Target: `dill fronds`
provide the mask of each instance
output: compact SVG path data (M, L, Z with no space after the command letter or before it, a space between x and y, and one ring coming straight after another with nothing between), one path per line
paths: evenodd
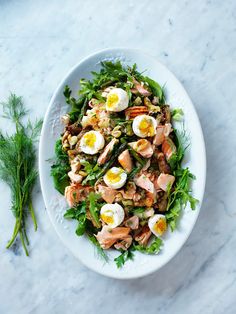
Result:
M35 165L36 153L34 143L38 136L42 125L42 120L37 120L33 123L29 121L26 126L21 122L28 112L25 108L21 97L17 97L15 94L11 94L6 102L1 103L4 113L3 117L4 117L12 121L15 125L15 133L12 135L4 134L0 130L0 179L10 186L11 194L11 199L12 203L11 208L12 212L15 217L15 224L13 234L6 247L10 249L19 234L22 245L27 256L29 255L27 247L29 243L26 230L26 220L28 213L30 214L34 224L35 232L37 229L37 223L32 202L32 190L38 175Z

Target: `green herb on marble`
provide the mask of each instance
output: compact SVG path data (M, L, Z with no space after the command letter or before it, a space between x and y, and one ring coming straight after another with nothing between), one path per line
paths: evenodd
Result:
M26 255L29 255L27 247L29 242L26 230L26 226L28 222L27 216L30 215L33 221L35 232L37 229L37 223L32 202L32 191L37 178L38 173L35 166L36 154L35 147L34 145L42 126L42 120L37 120L33 123L30 121L24 124L22 120L25 118L28 112L25 108L21 97L17 97L14 93L10 95L7 101L1 103L4 115L3 117L10 120L15 126L15 133L11 135L5 134L4 136L0 129L0 179L6 183L7 183L11 191L11 209L15 219L15 224L13 234L6 247L10 248L19 236Z

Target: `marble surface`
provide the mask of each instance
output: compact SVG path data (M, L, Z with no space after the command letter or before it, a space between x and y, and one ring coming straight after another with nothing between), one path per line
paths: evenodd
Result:
M11 234L14 220L10 211L10 194L7 186L0 183L0 314L25 313L136 313L149 313L234 314L236 309L236 265L235 260L236 238L236 195L235 191L236 179L236 122L235 97L236 57L236 1L229 1L172 1L168 0L156 1L113 0L95 1L64 1L60 0L42 1L7 1L1 0L0 8L0 100L5 100L10 91L23 95L27 106L31 109L31 117L43 116L53 92L61 79L73 65L86 55L101 48L120 46L140 48L155 56L172 70L183 83L195 105L201 121L206 141L208 166L206 192L201 213L191 236L177 256L159 272L145 278L135 280L121 281L106 278L92 272L81 265L61 243L49 221L38 184L35 190L34 200L39 226L37 234L30 228L29 232L31 243L30 257L26 258L21 249L7 250L4 247ZM7 122L0 118L1 128L11 131Z

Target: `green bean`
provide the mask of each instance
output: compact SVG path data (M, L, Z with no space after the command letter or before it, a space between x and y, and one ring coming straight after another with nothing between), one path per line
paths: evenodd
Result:
M114 151L112 156L109 161L105 164L101 171L96 175L96 179L98 179L111 167L115 160L126 147L127 145L127 143L123 143L118 149Z
M146 161L142 159L136 151L131 147L128 148L131 154L134 158L135 159L139 162L139 165L140 163L143 167L145 165Z

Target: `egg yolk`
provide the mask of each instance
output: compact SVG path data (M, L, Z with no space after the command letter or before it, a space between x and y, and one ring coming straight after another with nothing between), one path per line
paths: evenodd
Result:
M106 175L107 176L107 180L112 183L115 183L120 181L121 179L121 175L123 172L123 171L121 168L120 171L115 173L116 172L114 172L111 170L108 171Z
M162 218L161 218L155 223L154 228L154 230L159 234L161 235L166 231L167 227L166 220Z
M109 96L108 94L107 101L107 107L109 108L113 108L116 104L118 102L119 98L117 94L110 94Z
M108 210L107 210L105 213L101 214L101 219L107 224L112 224L114 223L113 212Z
M93 133L88 133L84 135L84 137L85 145L91 148L93 148L96 141L96 135Z
M153 125L151 121L151 120L146 119L142 119L141 123L140 121L139 130L140 128L141 133L145 134L149 136L154 136L155 133Z

